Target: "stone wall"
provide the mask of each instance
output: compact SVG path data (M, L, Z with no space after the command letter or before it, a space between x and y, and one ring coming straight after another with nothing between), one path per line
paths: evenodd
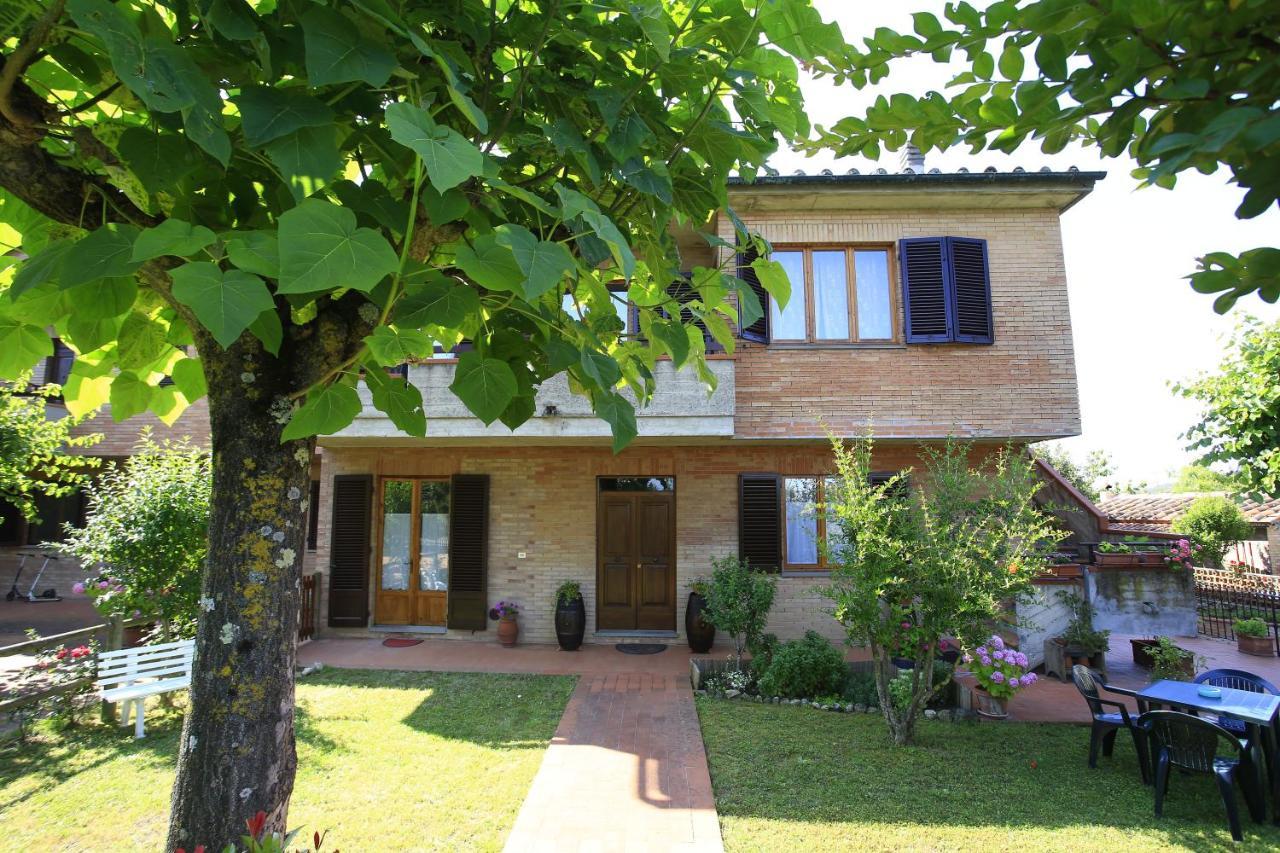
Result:
M1095 629L1109 630L1116 634L1143 636L1165 635L1172 636L1195 636L1198 631L1193 577L1189 572L1109 570L1092 567L1087 576L1089 596L1095 608Z
M1073 614L1063 601L1060 593L1082 593L1079 582L1046 581L1035 585L1034 594L1027 600L1019 602L1017 607L1019 651L1027 655L1031 669L1040 666L1044 661L1044 641L1063 635Z

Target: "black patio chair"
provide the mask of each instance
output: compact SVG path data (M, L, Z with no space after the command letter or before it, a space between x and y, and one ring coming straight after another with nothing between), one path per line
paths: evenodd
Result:
M1140 717L1137 724L1149 737L1155 760L1155 815L1162 818L1164 797L1167 791L1171 766L1184 771L1212 774L1216 779L1227 814L1232 837L1236 841L1243 840L1234 788L1237 781L1243 790L1250 815L1256 823L1264 820L1264 806L1259 774L1250 751L1233 732L1197 716L1174 711L1149 711ZM1223 757L1218 754L1224 741L1229 744L1231 757Z
M1099 748L1106 757L1112 757L1117 733L1122 728L1128 730L1133 739L1138 757L1141 777L1144 784L1150 784L1149 760L1145 736L1136 726L1125 704L1120 701L1102 698L1101 691L1122 695L1137 696L1133 691L1107 685L1104 677L1099 673L1083 665L1075 665L1072 669L1073 682L1088 704L1093 718L1091 730L1088 764L1089 768L1096 768ZM1106 707L1116 708L1118 712L1107 712ZM1146 709L1139 701L1140 710Z
M1280 696L1280 689L1262 677L1246 671L1225 668L1206 671L1195 677L1193 683L1202 684L1257 693L1267 693ZM1247 725L1239 720L1230 717L1216 716L1217 724L1239 736L1247 732Z

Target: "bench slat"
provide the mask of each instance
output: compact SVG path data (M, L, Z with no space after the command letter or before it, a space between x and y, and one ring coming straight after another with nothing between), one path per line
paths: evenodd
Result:
M100 652L98 656L101 659L112 659L124 657L136 656L167 651L177 649L194 648L194 641L189 639L157 644L109 651Z
M98 660L99 668L115 669L173 661L189 660L193 658L193 650L178 650L173 652L168 652L162 655L157 655L120 659Z
M178 690L189 688L191 679L187 677L145 683L128 687L116 688L103 691L101 695L104 700L111 701L123 701Z
M150 663L143 666L129 667L103 667L98 669L98 679L128 677L144 677L159 671L177 669L190 671L192 664L192 659L183 659L155 662Z

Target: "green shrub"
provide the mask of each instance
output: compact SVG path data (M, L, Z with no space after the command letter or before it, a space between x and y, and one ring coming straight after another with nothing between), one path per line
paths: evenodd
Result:
M876 688L875 677L871 671L849 673L843 695L846 702L873 707L878 706L879 702Z
M757 678L761 677L768 668L777 650L780 646L780 641L776 634L766 633L759 638L749 649L751 656L750 666Z
M842 693L847 675L847 668L840 650L816 632L808 631L803 639L782 644L772 653L772 660L760 680L760 690L763 695L793 698L808 698L821 695Z
M557 590L557 604L570 604L581 598L581 590L579 581L567 580L560 584Z
M703 618L720 630L725 631L734 641L738 669L743 669L744 651L758 643L764 629L776 590L776 580L762 571L751 568L746 560L731 556L712 560L713 574Z
M1237 635L1241 635L1249 637L1264 638L1269 636L1269 630L1267 625L1263 620L1255 618L1248 619L1239 619L1234 622L1234 630Z
M1174 520L1174 531L1188 535L1203 548L1203 555L1213 568L1221 568L1226 553L1237 543L1250 537L1252 528L1237 505L1226 497L1216 496L1207 496L1195 500L1184 513Z

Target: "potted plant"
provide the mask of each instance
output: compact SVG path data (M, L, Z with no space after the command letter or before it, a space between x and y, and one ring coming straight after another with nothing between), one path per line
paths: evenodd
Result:
M1016 650L1007 648L1003 638L992 634L987 643L964 655L962 660L978 684L974 692L977 714L992 719L1007 719L1007 705L1019 689L1034 684L1037 680L1036 673L1027 671L1028 660L1026 655Z
M518 639L518 626L517 619L519 612L519 607L515 602L499 601L489 612L490 619L498 620L498 640L505 647L514 647Z
M1091 603L1075 592L1059 592L1059 596L1072 612L1072 616L1062 636L1054 639L1058 643L1064 646L1065 655L1073 659L1086 659L1088 665L1100 669L1104 668L1103 660L1109 645L1110 631L1093 629L1093 620L1095 610Z
M1122 542L1105 541L1097 544L1095 559L1097 565L1112 567L1131 567L1139 565L1140 558L1129 544Z
M716 627L705 618L710 583L704 578L695 578L690 584L690 593L686 608L685 625L687 640L691 650L696 653L708 653L714 645Z
M568 579L558 587L556 595L557 604L554 621L557 640L561 649L567 651L577 650L583 642L586 620L585 607L579 583Z
M1183 538L1176 541L1169 549L1166 555L1167 564L1170 570L1176 572L1191 572L1195 566L1195 561L1201 557L1201 549L1199 545L1192 543L1189 539Z
M1271 657L1274 652L1274 647L1271 639L1268 625L1263 620L1256 618L1234 620L1234 627L1239 651L1250 655Z
M1154 667L1153 649L1159 645L1159 640L1154 637L1151 638L1130 638L1133 660L1136 665L1149 669Z
M1167 636L1156 637L1157 643L1151 650L1152 664L1151 677L1153 682L1162 680L1190 681L1205 663L1205 659L1191 651L1178 646Z

